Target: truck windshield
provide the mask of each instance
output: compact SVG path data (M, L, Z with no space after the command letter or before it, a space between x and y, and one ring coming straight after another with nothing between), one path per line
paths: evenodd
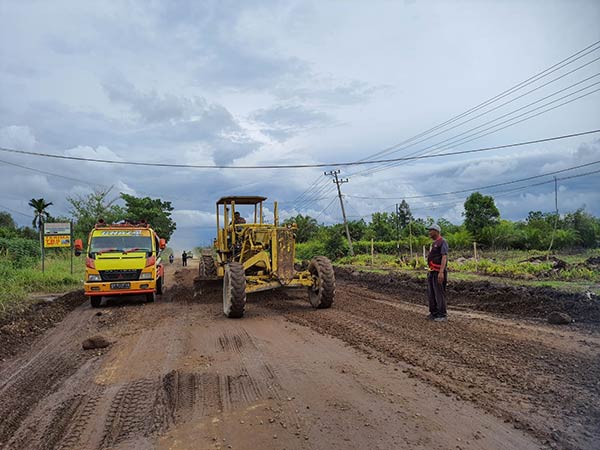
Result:
M152 241L150 236L98 236L92 238L90 246L90 253L128 252L152 252Z

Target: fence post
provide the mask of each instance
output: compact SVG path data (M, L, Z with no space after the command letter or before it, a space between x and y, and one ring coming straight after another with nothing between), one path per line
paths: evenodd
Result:
M374 266L374 238L371 238L371 265Z
M478 272L478 262L477 245L475 241L473 243L474 256L475 262L475 271Z
M423 245L423 259L425 263L426 264L427 264L426 247L427 246Z

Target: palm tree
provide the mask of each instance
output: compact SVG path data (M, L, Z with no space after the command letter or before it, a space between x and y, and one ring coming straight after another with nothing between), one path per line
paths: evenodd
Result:
M50 216L46 209L54 203L50 202L47 202L42 198L37 199L33 198L29 201L28 205L34 209L34 218L32 222L32 226L39 229L41 234L43 224L48 217Z

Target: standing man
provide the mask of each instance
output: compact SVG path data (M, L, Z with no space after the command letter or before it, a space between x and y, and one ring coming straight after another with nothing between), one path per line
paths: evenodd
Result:
M429 237L433 240L428 257L428 262L429 270L427 279L428 283L428 292L429 308L430 312L429 319L436 321L447 321L446 300L447 272L447 263L449 247L445 239L441 236L441 227L437 224L432 224L429 228Z
M182 264L184 267L187 266L187 259L188 257L186 251L184 250L182 254Z

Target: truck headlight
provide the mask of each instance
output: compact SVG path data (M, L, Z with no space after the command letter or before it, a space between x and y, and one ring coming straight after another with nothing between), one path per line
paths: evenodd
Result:
M101 281L101 279L100 275L96 274L92 274L88 275L88 281L92 282Z
M146 279L152 279L152 272L142 272L140 275L139 279L141 280Z

